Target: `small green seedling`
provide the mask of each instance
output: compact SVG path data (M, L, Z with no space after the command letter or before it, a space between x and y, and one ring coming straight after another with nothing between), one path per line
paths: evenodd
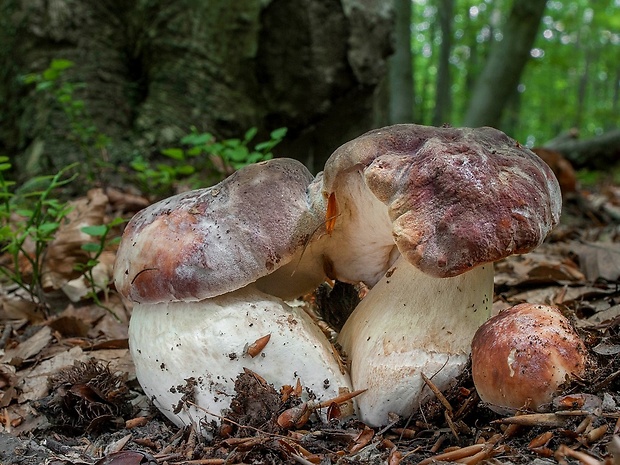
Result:
M117 217L110 222L104 225L85 226L80 230L97 240L96 241L83 244L81 248L90 254L90 258L86 262L75 265L76 270L82 273L88 283L90 290L86 296L94 301L99 306L109 311L115 316L113 312L103 304L99 298L99 293L103 292L107 294L107 286L101 286L101 284L96 282L93 272L93 269L98 265L101 255L108 247L119 243L121 238L117 236L110 239L109 234L112 229L126 221L122 218Z
M47 246L53 239L64 218L68 215L72 208L68 203L58 200L56 196L59 189L71 183L76 178L77 173L69 174L78 164L69 165L54 175L35 177L15 191L15 183L6 179L5 174L11 167L8 157L0 156L0 251L9 257L8 262L0 263L0 274L26 292L33 301L45 306L43 291L42 275L44 254ZM30 271L27 276L22 270L23 261L29 265Z
M247 131L242 139L237 138L217 140L213 134L206 132L200 133L196 128L192 128L191 133L183 137L180 141L181 146L164 149L160 152L172 162L165 163L152 163L139 156L132 161L131 166L136 173L135 178L140 189L157 197L162 198L173 194L176 186L182 182L190 188L194 188L217 183L233 172L249 164L271 159L273 148L281 142L286 135L287 129L282 127L271 132L269 140L258 143L252 148L250 144L257 133L257 128L252 128Z

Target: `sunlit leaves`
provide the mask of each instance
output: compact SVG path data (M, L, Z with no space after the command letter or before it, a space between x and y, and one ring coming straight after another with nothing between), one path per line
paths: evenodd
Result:
M506 129L523 143L540 144L575 126L579 129L582 137L588 137L620 125L618 50L620 46L620 10L613 0L598 2L558 0L549 0L531 56L518 90L518 106L509 110L513 113L517 111L516 125ZM504 20L512 5L512 1L455 0L454 33L451 61L453 79L452 92L452 113L448 121L454 125L462 124L472 85L484 65L492 40L500 40ZM437 24L437 2L432 0L413 1L412 50L414 57L415 115L418 123L430 124L435 98L435 84L440 36Z

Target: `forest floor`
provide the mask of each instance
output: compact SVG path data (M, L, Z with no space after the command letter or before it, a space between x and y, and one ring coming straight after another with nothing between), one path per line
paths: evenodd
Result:
M43 312L17 296L16 290L6 285L0 297L0 464L111 465L166 464L422 464L440 462L515 464L620 464L620 296L620 187L609 184L590 191L583 190L565 202L562 222L542 246L530 254L508 258L496 264L496 286L495 311L522 302L556 304L574 323L597 364L584 379L567 386L547 412L505 418L494 413L478 400L470 375L466 372L444 399L433 399L411 418L399 419L381 429L372 429L353 419L323 422L313 417L299 429L284 430L274 422L284 405L276 400L281 395L250 372L241 376L237 384L237 402L248 410L232 419L223 428L211 427L208 439L191 427L179 430L153 409L139 387L128 350L127 327L130 311L111 288L101 298L108 310L80 298L86 291L85 282L73 281L64 291L51 281L46 292L52 311ZM109 217L133 215L146 201L109 190L92 192L82 202L74 222L81 225L87 216L94 225ZM245 401L258 396L276 397L268 423L253 424L251 403ZM76 248L62 237L51 244L49 255L65 261ZM110 279L114 252L101 256L100 279ZM61 272L55 282L65 282Z

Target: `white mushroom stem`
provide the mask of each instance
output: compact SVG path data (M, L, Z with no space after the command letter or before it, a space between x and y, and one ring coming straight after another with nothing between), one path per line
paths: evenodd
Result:
M481 324L489 318L492 306L494 270L492 264L482 265L458 276L449 278L438 278L425 274L401 257L360 303L344 325L339 340L351 364L351 378L354 389L368 389L356 399L361 419L372 427L388 424L388 413L393 412L402 416L410 415L431 392L425 385L421 373L426 374L441 391L448 388L462 371L467 362L473 335Z
M247 368L257 373L277 389L286 384L294 385L298 380L320 400L336 397L342 388L351 389L348 375L341 373L334 349L312 319L300 308L292 308L279 299L260 292L250 286L225 295L197 302L176 302L152 304L135 304L129 330L130 347L138 379L146 394L167 417L179 426L205 418L209 421L218 419L205 412L222 415L234 396L234 379ZM272 335L260 353L254 357L246 354L246 347L265 335ZM181 403L183 396L202 408L198 409ZM181 410L174 413L180 404Z

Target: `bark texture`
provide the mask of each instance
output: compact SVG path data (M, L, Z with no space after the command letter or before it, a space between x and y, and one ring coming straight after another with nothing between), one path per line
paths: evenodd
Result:
M492 48L485 66L475 85L463 125L472 127L485 126L492 126L501 129L501 122L502 112L519 82L523 70L530 56L530 51L535 39L546 4L546 0L514 0L513 6L504 28L502 40L495 43Z
M2 105L0 151L11 154L27 153L18 163L20 169L56 169L79 156L61 111L40 93L19 83L18 76L45 69L53 58L71 59L76 65L65 73L66 80L87 84L78 96L83 98L97 128L114 140L109 155L111 162L128 161L135 152L148 156L160 147L173 145L193 126L221 137L239 137L251 126L259 127L259 139L277 127L288 126L290 135L279 153L306 161L314 156L317 167L340 143L374 126L375 89L386 73L386 60L391 51L392 18L390 5L378 0L252 0L231 3L227 0L135 0L5 0L0 7L0 65L0 98Z

